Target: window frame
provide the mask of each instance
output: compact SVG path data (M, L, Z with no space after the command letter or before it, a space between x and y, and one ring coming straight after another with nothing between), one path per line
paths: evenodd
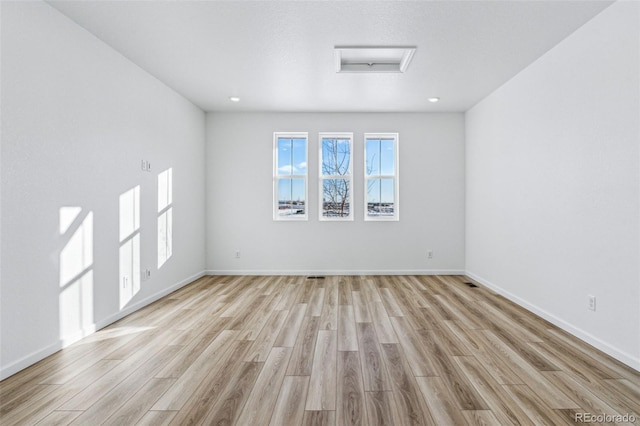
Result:
M364 133L363 153L364 159L363 165L364 187L364 204L363 209L365 221L399 221L400 209L399 184L399 133ZM393 216L370 216L368 213L368 181L372 179L394 179L394 212ZM394 174L383 174L381 169L379 174L371 175L367 175L367 141L377 139L392 139L394 142Z
M353 132L320 132L318 136L318 180L319 204L318 211L320 221L354 221L353 186ZM349 161L348 174L344 175L323 175L323 139L349 139ZM326 217L323 215L324 209L324 181L330 179L342 179L347 180L350 189L348 197L349 209L349 215L341 217Z
M309 169L308 165L309 145L309 141L308 132L273 132L273 205L272 212L274 221L307 221L309 216L309 202L308 181ZM287 139L305 139L305 162L307 165L305 175L278 175L278 161L279 159L278 140L282 138ZM304 183L305 197L304 202L305 204L304 215L299 215L281 216L278 214L279 210L279 183L280 179L304 179Z

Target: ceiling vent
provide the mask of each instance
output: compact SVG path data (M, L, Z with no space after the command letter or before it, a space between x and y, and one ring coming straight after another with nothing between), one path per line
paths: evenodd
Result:
M415 52L416 47L347 47L335 46L335 62L336 72L341 73L353 72L358 73L405 73Z

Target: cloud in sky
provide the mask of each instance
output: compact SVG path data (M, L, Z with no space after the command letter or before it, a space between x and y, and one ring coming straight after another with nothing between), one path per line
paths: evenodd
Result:
M283 174L297 174L295 173L299 170L297 168L290 165L285 165L278 168L279 172L280 172Z
M307 167L307 162L301 162L296 165L297 166L288 165L284 165L279 167L278 170L280 174L286 174L284 175L290 174L295 175L300 174L304 174Z

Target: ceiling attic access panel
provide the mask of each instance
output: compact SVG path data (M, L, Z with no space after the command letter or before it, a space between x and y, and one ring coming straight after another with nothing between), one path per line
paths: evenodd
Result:
M335 64L336 72L341 73L405 73L416 51L416 47L346 47L337 46L334 48L335 54Z

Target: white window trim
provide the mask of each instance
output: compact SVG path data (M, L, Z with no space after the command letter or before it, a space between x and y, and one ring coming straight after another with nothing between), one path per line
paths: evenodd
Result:
M309 172L308 162L309 144L308 132L274 132L273 137L273 221L307 221L309 212L308 172ZM305 162L307 162L307 173L303 175L288 175L278 176L278 138L286 138L299 139L304 138L306 141L306 149ZM279 216L278 212L279 208L278 191L278 183L280 178L293 179L304 179L305 189L305 211L304 215Z
M365 221L399 221L400 208L399 185L399 133L365 133L364 136L363 150L364 164L363 168L364 184L364 203L363 212ZM366 150L367 140L370 139L394 139L395 143L395 156L394 161L395 175L378 175L368 176L366 168L367 161L366 157L367 153ZM367 190L368 186L368 180L372 178L375 179L394 178L394 216L368 216L368 194Z
M320 132L318 140L318 170L319 180L318 184L319 200L319 221L354 221L353 188L353 132ZM349 203L349 215L345 217L327 217L323 216L323 183L325 179L343 179L348 180L350 189L348 201ZM322 170L322 161L323 163L322 152L323 144L322 142L324 138L331 139L349 139L349 145L350 154L349 165L349 171L348 175L323 175Z

